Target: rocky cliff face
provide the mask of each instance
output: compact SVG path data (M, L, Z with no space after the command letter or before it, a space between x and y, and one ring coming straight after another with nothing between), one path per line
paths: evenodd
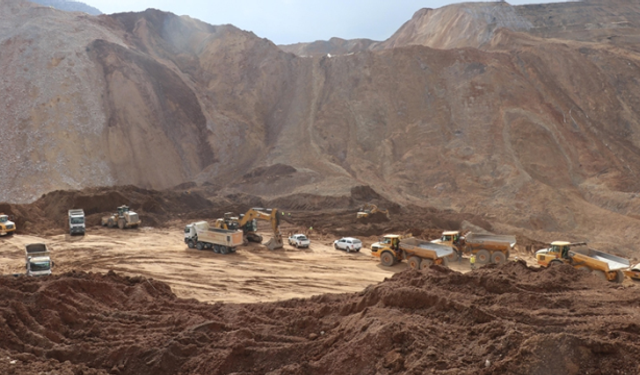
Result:
M5 112L0 121L0 164L4 169L0 187L0 200L24 202L52 189L121 184L163 188L187 181L210 182L224 189L271 197L293 194L346 195L353 186L367 184L392 201L484 215L499 229L543 234L551 239L558 236L593 237L602 242L617 241L622 235L637 241L639 204L640 128L640 57L637 50L639 8L631 2L587 2L518 7L501 4L467 4L419 12L391 38L375 48L342 55L303 58L283 51L269 41L229 26L216 26L154 10L97 17L66 13L13 0L0 1L0 64L3 68L0 96ZM267 180L255 177L272 165L282 165Z

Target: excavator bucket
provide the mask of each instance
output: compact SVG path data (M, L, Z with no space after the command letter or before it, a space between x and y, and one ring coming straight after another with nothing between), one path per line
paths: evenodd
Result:
M283 241L281 237L280 238L272 237L269 241L265 243L265 245L269 250L273 250L283 248Z

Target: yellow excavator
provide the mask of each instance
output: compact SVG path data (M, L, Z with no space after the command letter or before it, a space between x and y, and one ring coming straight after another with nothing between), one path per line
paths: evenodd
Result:
M244 235L245 245L248 241L261 243L263 239L257 232L257 220L261 220L270 222L274 236L264 245L270 250L278 249L283 247L283 243L282 236L279 230L280 219L277 209L273 209L251 208L244 214L237 217L232 215L232 213L225 213L224 218L217 219L215 223L216 228L231 230L236 230L241 229Z
M379 212L385 214L387 218L388 220L389 218L389 211L387 210L383 210L379 209L376 205L370 203L366 203L357 213L357 219L367 218L371 215Z

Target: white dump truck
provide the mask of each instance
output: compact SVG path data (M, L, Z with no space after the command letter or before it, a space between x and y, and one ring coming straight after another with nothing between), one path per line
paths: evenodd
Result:
M68 217L69 229L70 235L78 234L83 235L85 234L85 215L83 209L72 209L68 211Z
M52 268L54 264L50 257L50 252L46 245L42 243L35 243L33 244L27 244L25 249L26 263L25 267L27 276L44 276L52 274Z
M229 230L212 227L205 221L190 223L185 227L184 236L184 240L189 248L197 248L198 250L211 249L216 253L227 254L236 251L237 246L243 245L243 230Z

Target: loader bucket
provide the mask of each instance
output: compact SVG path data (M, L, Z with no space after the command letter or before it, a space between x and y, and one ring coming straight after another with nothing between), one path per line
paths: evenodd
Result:
M280 239L274 237L269 240L269 241L265 243L265 245L269 250L273 250L283 248L283 242L281 238L278 238Z

